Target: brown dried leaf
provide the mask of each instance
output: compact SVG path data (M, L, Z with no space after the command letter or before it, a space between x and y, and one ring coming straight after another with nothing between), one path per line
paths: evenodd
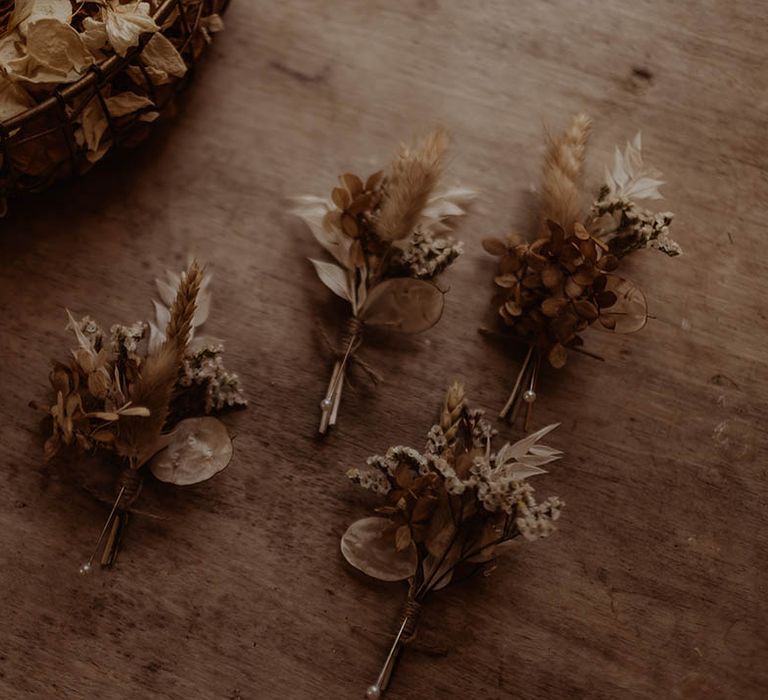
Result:
M611 291L605 291L599 293L594 297L598 305L601 309L610 307L617 303L617 297L615 293Z
M581 296L584 290L584 286L579 284L571 277L565 282L565 292L568 297L572 299L575 299Z
M597 319L599 314L596 306L589 301L585 300L578 300L574 302L574 309L579 316L589 321L593 321Z
M588 265L580 265L572 276L573 281L580 285L585 286L591 285L596 276L599 274L595 269Z
M505 275L518 272L522 268L523 264L522 260L517 255L513 254L507 254L501 257L499 264L499 271L500 275Z
M611 254L602 256L596 263L598 268L604 271L609 272L617 269L619 265L619 261L617 257Z
M494 280L497 286L504 288L515 288L518 284L518 279L515 275L511 274L504 274L495 277Z
M364 189L362 180L358 176L351 173L346 173L340 176L340 180L344 186L349 192L353 199L357 197Z
M336 187L332 190L331 197L333 202L339 209L344 210L351 204L351 197L349 193L346 189L340 187Z
M341 225L344 233L351 238L357 238L360 233L358 225L354 217L344 211L341 218Z
M590 238L586 240L579 241L578 248L581 254L589 261L594 262L597 258L597 249L595 243L593 239Z
M530 269L539 272L543 270L548 264L548 259L530 250L529 250L526 257L526 261Z
M565 347L558 343L553 346L549 352L548 359L551 365L555 368L561 368L566 364L567 358L567 351Z
M411 531L409 525L405 524L397 528L395 535L395 545L397 550L401 551L409 549L412 543Z
M528 289L535 289L541 286L542 280L540 274L533 272L525 275L521 282L522 286Z
M507 246L501 239L494 237L487 237L482 240L482 246L487 253L496 256L503 256L507 254Z
M557 287L563 282L563 274L561 269L557 265L549 264L541 271L541 278L543 283L547 288L552 289Z
M357 195L350 206L347 211L351 215L355 216L370 209L374 196L372 193L370 193Z
M545 316L552 318L558 316L562 309L569 303L567 299L555 297L549 297L542 302L541 309Z
M558 248L562 246L565 239L565 232L561 225L556 222L548 219L546 223L550 233L550 249L556 253Z
M365 190L370 191L376 189L380 183L383 177L384 172L385 171L381 170L374 173L367 178L365 185Z

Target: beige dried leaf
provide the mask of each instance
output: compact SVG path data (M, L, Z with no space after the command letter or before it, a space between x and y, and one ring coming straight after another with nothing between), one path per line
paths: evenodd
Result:
M157 32L159 28L150 14L150 6L148 2L130 2L122 4L117 0L105 0L98 19L92 21L87 24L88 31L97 32L103 27L108 43L118 55L125 56L129 49L137 45L142 35L151 32Z
M3 76L0 76L0 121L5 121L25 111L36 104L34 100L25 89L9 80Z
M171 41L161 33L156 33L145 46L141 54L141 60L154 85L164 85L182 77L187 73L187 67L182 57Z
M345 559L354 567L374 578L386 581L396 581L406 579L415 574L417 566L416 546L411 542L409 546L402 550L396 548L390 520L383 517L367 517L352 523L344 534L341 540L341 551Z
M410 334L424 331L435 325L441 318L444 306L444 296L438 287L431 283L413 278L393 278L378 284L369 293L367 299L360 312L359 317L366 325L386 328Z
M40 19L54 19L62 23L69 24L72 13L72 4L70 0L16 0L13 16L10 23L10 28L18 26L22 32L25 32L28 25Z
M352 302L352 295L350 291L349 276L346 271L337 265L331 263L309 258L310 262L312 263L319 278L329 289L342 298L348 301Z
M350 265L349 250L352 242L348 237L343 235L338 228L330 224L330 217L334 211L332 203L322 198L309 195L295 198L292 212L303 220L309 228L317 242L326 250L340 263L347 269Z
M189 485L205 481L228 466L233 454L232 441L223 423L215 417L200 417L181 420L171 434L168 446L156 454L149 463L149 467L155 477L162 481L179 485Z
M110 97L105 100L110 114L113 118L117 118L131 114L139 110L154 107L154 103L146 97L138 95L132 92L124 92Z
M26 30L26 39L21 56L7 62L4 68L13 79L32 84L56 84L72 82L80 78L94 61L92 55L80 36L72 27L54 18L42 18L29 23Z

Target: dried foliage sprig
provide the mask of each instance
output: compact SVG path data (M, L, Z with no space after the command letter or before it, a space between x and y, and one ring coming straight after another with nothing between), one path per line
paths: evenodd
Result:
M321 407L320 433L325 433L336 421L348 366L355 362L375 380L379 377L358 355L365 327L377 327L411 334L427 330L439 321L443 311L444 294L433 281L461 254L462 245L450 235L453 225L465 212L463 207L475 194L464 188L439 189L448 137L442 130L436 130L414 148L403 147L387 171L376 172L364 181L356 175L348 173L339 177L340 185L332 190L331 200L310 196L299 198L294 212L306 222L317 240L337 263L311 260L320 279L328 288L350 304L351 315L336 354L334 368Z
M78 342L68 362L54 362L50 380L56 397L52 406L39 406L51 419L51 434L44 445L47 460L68 448L84 452L106 451L116 454L123 466L117 482L117 496L91 559L80 570L87 574L100 550L102 566L110 566L114 562L130 508L140 493L145 464L158 479L176 484L191 484L207 479L228 465L233 448L225 427L217 419L203 416L224 407L245 405L237 376L226 371L221 361L222 345L194 337L194 330L206 320L210 305L209 278L195 261L181 275L168 274L169 282L157 281L158 291L166 304L155 302L156 322L112 326L108 337L89 315L78 321L68 311L69 325Z
M564 503L554 496L537 503L527 479L546 472L541 467L562 457L562 453L538 442L557 426L553 424L513 444L506 444L492 453L492 438L496 434L480 410L467 408L463 386L455 383L447 392L438 424L431 427L423 453L403 445L390 448L385 455L369 457L366 468L349 470L348 476L360 485L384 497L386 503L375 510L379 515L358 520L348 528L341 540L341 552L351 565L375 578L386 581L407 580L408 591L403 619L377 681L368 689L367 698L379 698L387 686L399 651L415 638L422 603L429 594L478 572L490 573L506 546L517 537L533 540L552 534Z
M621 152L617 146L612 170L606 168L605 181L591 207L584 209L581 179L585 150L591 127L589 117L577 114L568 130L549 141L544 163L540 226L537 239L529 243L510 235L505 240L490 237L482 242L486 251L500 258L495 282L498 289L494 302L508 334L528 345L528 351L510 396L500 415L514 419L521 405L526 403L526 430L536 396L536 385L542 358L553 368L564 367L570 350L592 355L583 348L582 332L596 323L606 330L625 333L638 331L648 319L646 297L632 282L614 273L625 256L638 249L655 248L671 256L681 254L680 246L668 236L672 213L653 213L638 207L636 200L661 198L659 173L644 164L640 134Z

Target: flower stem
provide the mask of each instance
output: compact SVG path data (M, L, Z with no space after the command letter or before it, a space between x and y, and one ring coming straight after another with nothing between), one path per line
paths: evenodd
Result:
M506 418L512 409L516 404L526 375L530 364L534 349L533 345L530 345L522 366L518 374L512 391L505 405L499 414L499 418Z

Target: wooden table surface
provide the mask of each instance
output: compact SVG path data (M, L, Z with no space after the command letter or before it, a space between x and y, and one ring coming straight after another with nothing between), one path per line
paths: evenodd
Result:
M685 256L672 260L650 250L632 257L627 273L646 290L654 320L634 337L589 332L588 344L608 361L577 357L558 376L544 375L535 423L563 422L549 442L568 453L536 487L567 501L559 532L551 539L520 547L488 578L473 580L432 598L424 613L423 632L449 651L446 656L407 651L391 686L390 698L764 698L768 692L768 501L766 451L768 369L766 220L768 216L768 84L765 6L747 1L470 3L448 0L233 2L226 24L173 121L159 128L142 148L107 161L85 178L13 205L0 230L0 471L0 698L359 698L376 676L404 596L402 585L377 583L353 572L339 555L339 535L373 503L343 473L394 443L421 447L449 379L464 379L474 404L495 413L505 400L520 359L476 332L488 319L494 261L480 247L481 238L526 225L540 169L544 127L561 128L581 109L596 122L586 168L596 184L612 148L642 128L647 158L667 176L664 191ZM226 339L228 365L241 374L251 406L224 419L236 437L236 456L228 469L207 483L181 489L148 482L140 505L163 518L134 517L116 569L78 577L107 512L91 493L110 478L100 461L43 463L39 419L26 402L47 397L48 360L67 354L66 307L109 324L151 316L152 278L182 266L191 251L207 262L215 275L210 333ZM288 196L328 192L339 171L371 171L388 160L397 144L440 123L454 136L449 180L478 188L481 200L462 229L467 251L446 278L451 288L443 322L423 336L366 348L366 356L388 379L379 389L346 393L338 427L324 442L316 438L318 407L331 368L318 341L317 319L333 329L345 312L315 278L305 257L319 254L311 235L288 213ZM520 434L501 425L502 438Z

